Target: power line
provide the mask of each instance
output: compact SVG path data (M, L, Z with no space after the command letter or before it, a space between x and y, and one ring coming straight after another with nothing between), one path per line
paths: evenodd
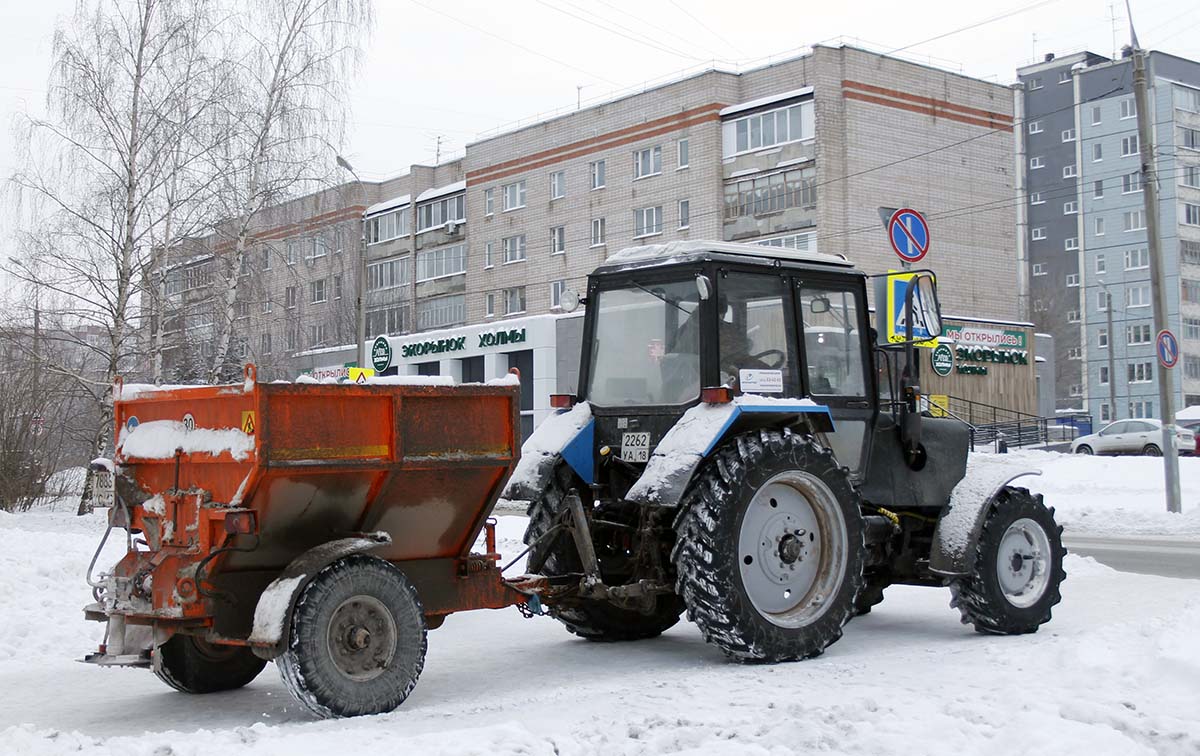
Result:
M539 4L601 30L656 50L693 61L698 61L703 59L653 41L626 27L616 22L605 19L596 14L569 3L574 8L604 21L604 23L590 19L543 0L536 0ZM610 28L607 24L617 28Z
M745 57L745 53L724 37L703 22L700 18L693 14L675 0L670 0L671 4L691 19L702 28L708 32L722 43L729 47L740 56Z
M890 55L948 37L966 31L970 30L1026 12L1059 1L1057 0L1040 0L1029 5L1014 9L945 33L889 51L885 54Z

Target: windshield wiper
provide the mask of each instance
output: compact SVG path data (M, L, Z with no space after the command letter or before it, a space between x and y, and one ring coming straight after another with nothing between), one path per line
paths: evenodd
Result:
M644 292L648 293L664 302L673 306L686 314L690 315L692 311L688 311L679 304L669 299L663 294L652 290L635 281L631 280L632 284Z

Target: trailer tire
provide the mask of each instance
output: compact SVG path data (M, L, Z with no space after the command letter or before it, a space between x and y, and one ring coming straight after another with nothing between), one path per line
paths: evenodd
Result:
M842 627L852 618L863 578L864 528L859 499L844 468L839 467L830 451L810 438L784 430L760 430L737 435L721 446L702 466L684 496L676 522L677 541L673 553L677 576L677 590L687 607L688 617L699 627L705 639L739 662L776 662L815 657L842 636ZM793 603L792 586L802 593Z
M649 612L628 609L606 601L595 599L577 599L565 605L559 604L547 607L547 613L566 627L569 632L587 640L599 642L616 642L640 640L656 637L677 623L683 612L683 606L678 596L672 594L656 596ZM564 516L566 494L573 484L571 470L564 465L558 465L540 499L530 502L527 512L530 521L523 540L531 545ZM572 538L564 532L543 547L549 550L542 571L549 576L583 572L580 559Z
M971 624L981 633L1010 635L1032 633L1051 619L1051 608L1061 601L1060 585L1065 576L1062 564L1065 551L1061 539L1062 528L1055 522L1052 510L1045 507L1041 495L1034 496L1025 488L1005 487L992 502L974 551L971 575L951 582L951 607L960 609L962 624Z
M423 667L427 647L426 624L417 591L400 569L380 558L358 554L339 559L319 571L301 591L293 611L286 650L276 660L285 686L294 698L315 714L325 718L378 714L393 710L405 700L415 686Z
M193 694L203 694L231 690L243 687L255 679L267 663L253 654L250 649L243 647L211 644L195 636L176 633L165 643L157 647L153 654L152 668L157 677L171 687L181 692Z

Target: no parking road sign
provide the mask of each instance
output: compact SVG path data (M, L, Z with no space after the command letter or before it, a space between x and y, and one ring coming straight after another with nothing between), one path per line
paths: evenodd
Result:
M922 260L929 250L930 236L928 224L920 212L905 208L894 211L888 222L888 237L894 251L901 260L908 263L914 263Z
M1179 358L1179 347L1177 339L1171 331L1164 329L1157 334L1156 343L1157 352L1160 363L1163 368L1170 369L1176 366Z

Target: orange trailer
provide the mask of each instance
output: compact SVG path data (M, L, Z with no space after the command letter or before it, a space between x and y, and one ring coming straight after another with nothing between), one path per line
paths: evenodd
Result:
M490 513L520 455L518 375L494 385L414 385L406 379L375 379L367 384L257 383L253 366L247 366L243 384L189 387L115 386L115 459L94 462L101 475L112 472L115 491L106 534L124 529L128 551L115 567L93 579L96 602L85 609L88 618L108 622L105 643L85 661L109 665L149 666L172 687L193 694L245 686L274 658L292 695L321 716L342 716L388 711L401 703L415 684L423 663L426 633L455 611L509 606L528 597L501 579ZM485 532L485 553L471 552L481 532Z

